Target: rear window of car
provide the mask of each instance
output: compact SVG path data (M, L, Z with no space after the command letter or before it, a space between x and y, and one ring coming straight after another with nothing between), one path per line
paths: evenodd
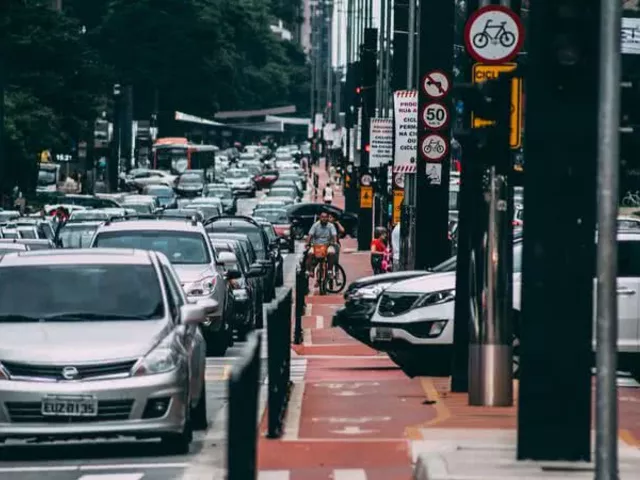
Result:
M205 264L210 263L211 259L205 238L201 234L194 232L150 231L117 231L115 232L101 232L96 237L93 247L138 249L158 251L166 255L172 264L184 265L193 264Z
M97 229L97 225L79 224L74 225L72 224L66 224L61 230L59 234L59 239L63 248L85 248L90 246L94 234Z
M249 239L259 258L263 258L265 251L264 238L262 235L260 227L249 223L242 223L238 222L231 225L223 222L215 222L207 225L207 231L214 232L241 233L248 236Z

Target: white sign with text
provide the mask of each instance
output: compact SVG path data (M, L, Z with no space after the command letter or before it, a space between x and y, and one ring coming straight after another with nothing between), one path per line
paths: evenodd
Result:
M377 168L384 164L389 163L393 161L393 119L372 118L370 125L370 145L369 168Z
M417 152L418 130L418 95L416 90L404 90L394 92L394 109L395 131L394 166L407 165L415 165Z

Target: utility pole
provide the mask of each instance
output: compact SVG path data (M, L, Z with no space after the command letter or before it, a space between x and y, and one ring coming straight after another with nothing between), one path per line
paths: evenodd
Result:
M333 14L334 0L326 0L325 7L325 16L324 20L326 28L326 86L326 107L328 110L328 114L327 121L330 122L333 116L332 113L334 109L333 100L333 47L332 37L333 23Z
M384 72L385 64L384 62L385 58L385 26L386 0L380 0L379 30L378 29L379 36L378 45L378 66L377 87L376 110L377 110L376 117L382 117L383 101L384 97L383 90L383 84L385 76Z
M11 183L13 180L8 178L8 171L7 158L4 146L5 146L4 138L5 136L5 88L6 68L4 63L0 59L0 208L7 208L7 205L3 205L4 195L12 187Z
M394 5L393 21L393 46L392 69L391 80L390 85L391 91L401 90L407 88L409 88L407 84L408 44L409 35L408 31L409 27L409 0L395 0Z
M109 191L113 193L118 190L119 170L119 163L121 156L122 144L122 90L120 84L114 84L113 89L113 99L114 103L113 120L113 136L111 152L109 156L107 168L108 172L108 176Z
M580 461L589 461L591 456L592 330L595 263L596 160L598 149L598 106L600 17L603 0L547 0L531 3L529 19L531 36L527 61L526 152L525 187L527 208L524 232L522 285L521 342L521 368L518 409L518 459ZM559 212L558 205L566 198L572 198L572 209Z
M416 233L415 244L421 247L416 249L415 268L427 269L447 259L450 255L448 232L450 145L449 127L446 123L435 126L424 121L426 110L436 103L450 118L453 80L453 43L455 4L450 0L432 0L427 7L421 3L420 16L420 84L418 88L419 108L416 180Z
M364 185L362 181L364 176L369 175L370 124L375 112L376 90L376 62L377 28L366 28L364 34L364 43L362 47L361 60L362 81L361 85L362 107L361 142L359 175L360 197L360 206L358 222L358 250L369 250L372 237L372 206L373 192L369 190L369 198L363 199L364 192L371 188L371 183Z
M392 12L393 0L380 0L387 3L385 23L385 46L384 63L385 67L384 72L385 72L383 82L383 101L382 106L384 114L382 115L385 117L392 117L390 104L391 102L391 58L392 38L392 34L391 30L392 26Z

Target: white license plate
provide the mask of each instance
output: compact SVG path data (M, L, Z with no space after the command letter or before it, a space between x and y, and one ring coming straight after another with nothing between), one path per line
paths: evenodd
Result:
M88 417L95 417L98 413L98 403L96 398L91 396L47 396L43 398L41 405L41 412L43 416Z
M392 332L391 328L386 328L382 327L384 328L375 328L374 339L377 341L391 341L392 339Z

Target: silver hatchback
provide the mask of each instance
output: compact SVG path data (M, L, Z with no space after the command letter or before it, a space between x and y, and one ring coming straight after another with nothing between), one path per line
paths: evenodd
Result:
M125 249L71 249L16 253L0 256L0 444L9 437L42 439L133 436L139 438L160 437L169 452L184 453L188 451L193 429L206 429L205 360L205 342L198 326L217 305L212 299L199 304L189 302L168 259L162 253Z

